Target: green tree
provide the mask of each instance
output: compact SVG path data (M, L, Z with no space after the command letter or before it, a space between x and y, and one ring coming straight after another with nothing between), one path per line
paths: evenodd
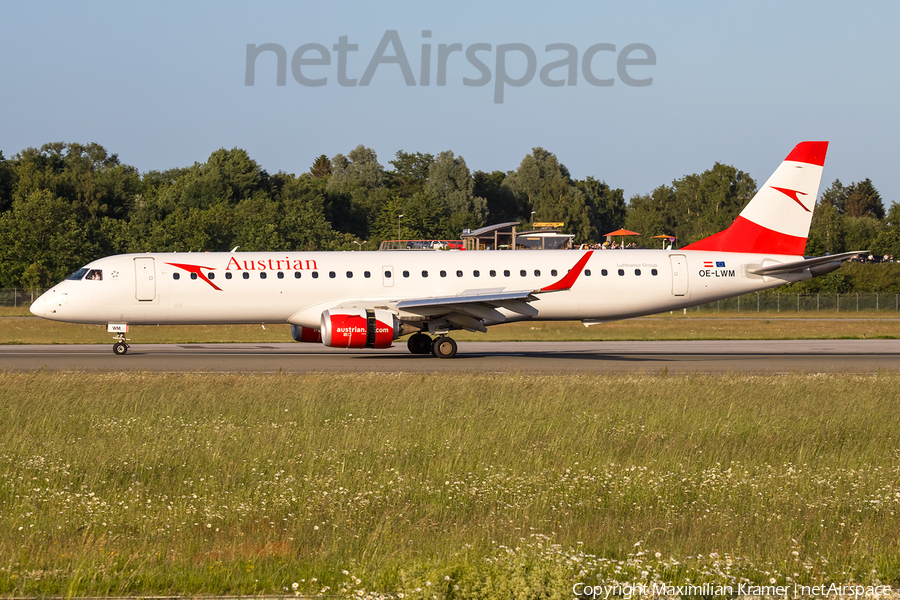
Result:
M429 176L429 170L435 157L430 154L424 154L417 152L413 154L398 150L394 159L389 163L395 168L390 173L393 185L397 188L397 193L402 197L409 197L417 193L421 193L424 189Z
M134 167L121 164L116 154L110 155L101 145L94 143L85 145L61 143L44 144L40 149L28 148L14 157L17 180L14 197L23 198L39 190L46 190L70 204L75 211L75 216L82 221L95 221L105 216L123 219L131 208L131 204L141 185L139 174Z
M584 192L573 184L568 169L560 163L555 155L537 146L531 154L525 157L516 171L510 174L506 181L510 188L519 198L520 203L528 212L535 211L535 220L556 221L565 222L564 230L575 235L575 243L593 242L598 234L594 224L592 211Z
M477 228L483 225L487 206L484 198L473 196L474 183L463 157L454 155L453 151L443 151L435 158L430 166L425 191L435 201L440 214L445 217L446 224L442 233L445 237L458 239L463 228Z
M900 204L892 204L885 220L885 225L883 229L872 243L871 250L878 255L888 255L896 257L900 257Z
M0 287L47 287L61 280L80 266L96 257L96 246L90 241L85 228L81 226L71 205L48 190L37 190L22 198L14 198L11 210L0 215L0 256L11 258L0 261Z
M652 247L657 242L651 238L655 235L672 235L678 238L678 243L680 244L680 232L675 212L675 193L672 187L663 185L656 188L649 194L635 196L631 198L625 220L625 228L642 234L637 243L645 247ZM604 234L614 229L610 228L599 233Z
M812 255L834 254L846 251L845 234L845 217L833 202L834 196L826 199L824 195L813 212L806 252ZM836 180L836 184L841 185Z
M693 174L673 182L675 215L678 221L677 225L681 231L680 241L685 244L693 242L726 229L734 220L756 192L756 184L750 176L732 166L717 163L712 168L699 175Z
M376 151L359 145L346 156L339 154L332 159L333 173L328 179L326 187L326 210L333 227L339 231L348 233L364 238L369 237L370 227L384 204L391 196L391 191L384 189L384 168L378 163Z
M487 211L486 222L492 224L522 220L527 220L530 216L506 181L508 175L501 171L494 171L490 173L476 171L473 176L473 196L485 198Z
M332 174L333 171L331 163L325 154L321 154L314 162L309 171L310 174L313 178L320 179Z
M863 181L853 184L846 199L846 214L851 217L865 217L869 216L880 220L884 218L885 214L884 207L880 195L872 183L868 178Z
M2 151L0 151L0 213L1 213L11 208L12 200L16 179L16 173L14 165L11 161L7 161L4 157Z
M604 233L618 229L624 226L626 214L626 207L623 189L611 189L605 182L599 181L592 177L588 177L584 180L575 180L575 187L583 193L588 207L590 211L592 228L596 233L595 239Z

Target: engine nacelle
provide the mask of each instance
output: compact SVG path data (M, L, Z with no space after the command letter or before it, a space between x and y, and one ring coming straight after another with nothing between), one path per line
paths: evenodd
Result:
M322 336L320 330L291 324L291 334L294 340L298 342L313 343L318 343L322 342Z
M330 309L323 312L321 318L321 331L323 344L330 347L349 348L387 348L391 346L393 341L399 337L399 321L394 313L381 309Z

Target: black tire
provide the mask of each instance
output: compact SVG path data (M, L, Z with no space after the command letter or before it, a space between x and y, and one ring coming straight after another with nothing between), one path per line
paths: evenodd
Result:
M117 355L125 355L128 349L128 345L123 342L118 342L113 345L113 352Z
M435 339L432 344L432 353L435 357L442 358L452 358L456 356L458 347L456 342L451 338L444 336L442 336Z
M407 344L408 346L408 350L413 354L427 354L431 352L432 348L432 338L426 334L419 332L412 335L409 339Z

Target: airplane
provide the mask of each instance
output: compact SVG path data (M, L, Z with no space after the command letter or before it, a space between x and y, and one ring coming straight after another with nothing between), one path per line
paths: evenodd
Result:
M679 249L450 251L138 253L105 257L89 263L39 297L29 308L34 315L57 321L106 325L115 335L114 354L125 355L129 347L125 334L135 325L178 324L290 324L293 340L341 348L384 349L406 334L409 352L447 358L457 355L458 345L449 335L453 330L486 331L486 327L518 321L579 320L588 325L675 310L828 274L860 251L813 258L803 257L829 142L808 140L797 145L727 229Z

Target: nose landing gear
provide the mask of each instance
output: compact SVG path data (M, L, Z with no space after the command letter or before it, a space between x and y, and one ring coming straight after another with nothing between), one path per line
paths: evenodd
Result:
M114 354L119 355L125 355L130 347L126 342L131 340L126 339L124 333L121 332L117 334L116 338L117 342L113 345L113 350Z

